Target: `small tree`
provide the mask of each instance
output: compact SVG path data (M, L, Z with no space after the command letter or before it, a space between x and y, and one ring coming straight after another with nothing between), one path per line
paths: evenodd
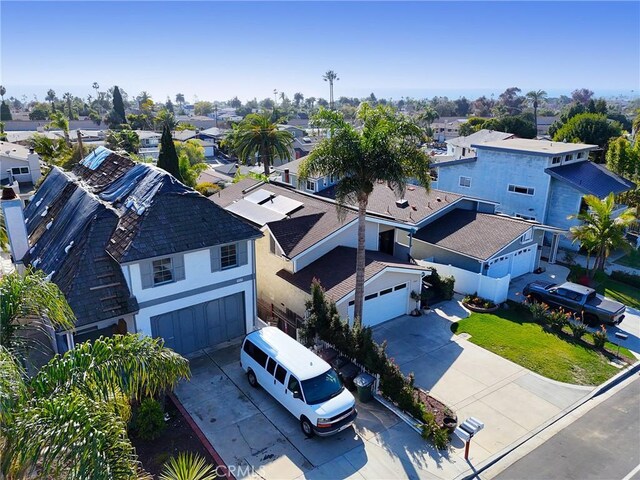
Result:
M0 104L0 121L11 121L12 119L12 115L8 104L3 100Z
M163 131L161 139L161 147L157 165L158 167L163 169L172 175L178 180L182 182L183 180L180 171L179 161L178 157L171 133L166 123L163 128Z
M115 86L113 92L113 109L115 113L116 113L120 120L118 123L122 124L127 122L126 117L124 103L118 86Z

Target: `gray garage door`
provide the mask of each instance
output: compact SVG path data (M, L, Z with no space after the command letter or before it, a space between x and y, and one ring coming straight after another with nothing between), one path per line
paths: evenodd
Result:
M152 333L154 337L160 337L164 338L166 346L181 354L188 354L200 349L210 347L245 334L245 323L244 294L241 292L236 294L156 316L151 318Z

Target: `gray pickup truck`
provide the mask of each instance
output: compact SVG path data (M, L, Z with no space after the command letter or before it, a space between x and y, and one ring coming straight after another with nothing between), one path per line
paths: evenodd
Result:
M604 323L616 325L623 321L626 307L620 303L606 298L596 293L594 289L574 283L568 282L558 285L554 283L543 281L536 281L527 285L523 290L524 295L537 301L543 302L555 307L561 307L565 310L573 312L582 317L585 323L592 325Z

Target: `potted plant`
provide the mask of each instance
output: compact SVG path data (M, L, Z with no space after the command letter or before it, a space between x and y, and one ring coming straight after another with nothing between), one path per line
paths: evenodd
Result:
M420 316L421 314L419 307L420 307L421 294L414 290L410 293L410 298L416 302L416 306L414 310L411 313L412 316Z

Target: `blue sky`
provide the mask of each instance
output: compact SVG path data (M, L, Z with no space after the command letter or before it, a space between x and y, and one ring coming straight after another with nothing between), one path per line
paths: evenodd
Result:
M334 69L339 75L334 95L363 96L373 91L378 96L398 98L402 96L424 97L439 94L475 96L495 92L496 96L507 87L518 86L524 90L543 89L551 94L568 93L575 88L587 87L602 95L640 91L640 2L352 2L79 2L1 2L1 83L8 88L7 95L37 94L41 98L49 87L61 94L68 90L79 96L89 94L94 80L103 88L117 84L133 95L147 89L157 101L181 91L191 101L198 99L261 98L272 96L274 88L291 96L298 90L307 96L328 97L328 84L320 79L325 70Z

